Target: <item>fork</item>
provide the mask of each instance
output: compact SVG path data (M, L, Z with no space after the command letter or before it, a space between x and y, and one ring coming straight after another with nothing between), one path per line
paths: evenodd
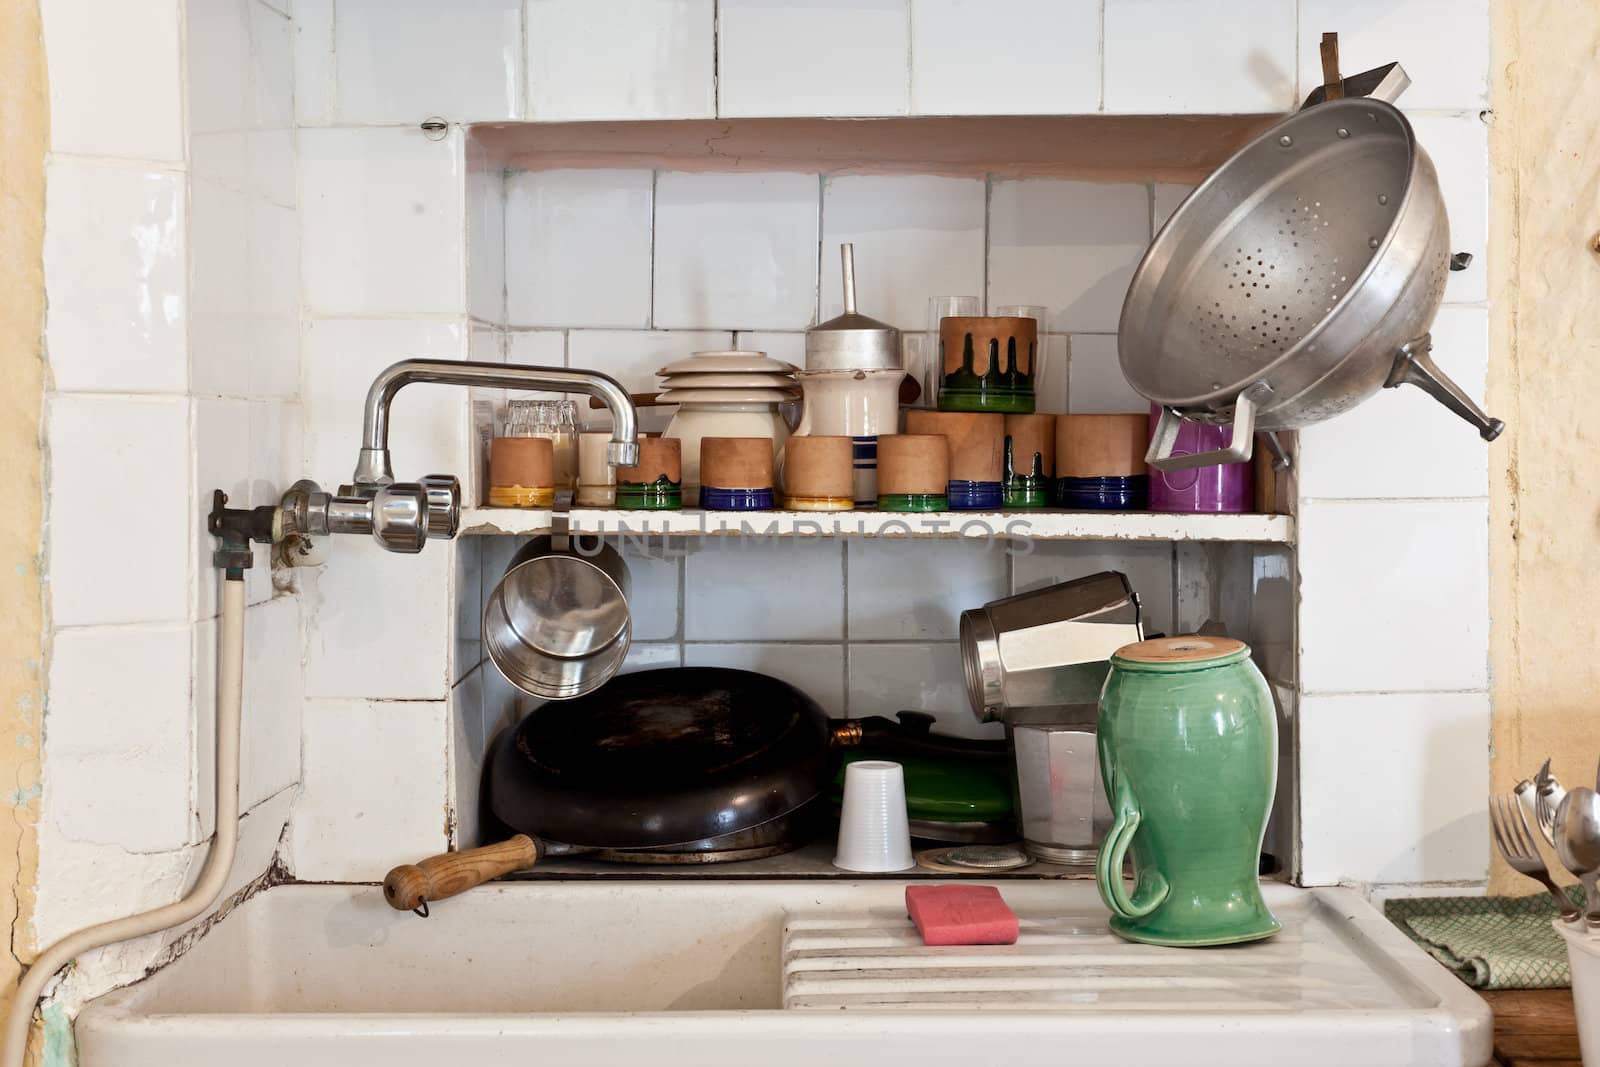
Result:
M1564 921L1571 922L1579 919L1580 911L1554 882L1545 863L1538 852L1536 842L1519 805L1514 798L1490 796L1488 802L1493 837L1500 854L1514 870L1541 883L1553 898Z
M1555 814L1566 791L1549 771L1550 759L1547 758L1534 777L1536 792L1535 806L1537 825L1548 843L1554 844L1554 820Z

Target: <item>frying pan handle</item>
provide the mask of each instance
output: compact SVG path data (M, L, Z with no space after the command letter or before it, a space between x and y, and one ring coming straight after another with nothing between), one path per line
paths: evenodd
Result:
M1390 388L1403 384L1411 384L1421 388L1462 418L1476 427L1483 440L1492 441L1500 435L1505 426L1503 421L1486 415L1431 359L1431 335L1425 334L1399 347L1394 365L1384 386Z
M397 866L386 875L382 885L386 901L396 910L415 911L426 917L428 902L447 898L502 875L535 866L543 850L532 837L519 834L503 842L468 850L444 853L413 864Z
M1250 460L1253 454L1256 408L1271 395L1270 387L1264 382L1256 382L1239 393L1235 400L1231 441L1228 447L1200 453L1174 455L1178 435L1182 425L1182 416L1174 409L1163 405L1146 457L1146 464L1160 471L1169 472L1223 464L1238 463Z

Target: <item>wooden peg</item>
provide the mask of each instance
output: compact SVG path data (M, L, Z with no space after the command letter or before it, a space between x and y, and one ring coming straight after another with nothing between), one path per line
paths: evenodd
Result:
M1321 35L1320 50L1326 100L1330 101L1344 98L1344 83L1339 70L1338 37L1337 32L1326 32Z

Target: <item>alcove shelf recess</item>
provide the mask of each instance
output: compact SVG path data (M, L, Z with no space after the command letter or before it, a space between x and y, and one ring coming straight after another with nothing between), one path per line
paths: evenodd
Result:
M737 512L685 509L681 511L639 511L575 508L569 512L572 531L621 536L673 535L678 536L834 537L981 539L1001 537L1070 541L1160 541L1293 543L1295 522L1291 516L1276 514L1170 514L1146 512L1064 511L949 512L914 514L862 510L832 513L785 511ZM550 531L551 510L474 507L463 509L460 532L466 535L530 535Z

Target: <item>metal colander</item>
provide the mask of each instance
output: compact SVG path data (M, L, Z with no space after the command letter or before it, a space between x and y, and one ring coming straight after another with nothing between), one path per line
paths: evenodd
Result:
M1448 225L1434 169L1401 112L1380 100L1346 98L1305 109L1258 137L1210 176L1175 212L1149 248L1130 285L1119 326L1119 354L1125 376L1136 390L1177 417L1233 424L1245 459L1252 431L1299 428L1343 412L1387 385L1410 381L1423 386L1484 429L1492 425L1427 358L1427 331L1441 301L1448 268ZM1172 467L1202 465L1192 457L1175 457Z

